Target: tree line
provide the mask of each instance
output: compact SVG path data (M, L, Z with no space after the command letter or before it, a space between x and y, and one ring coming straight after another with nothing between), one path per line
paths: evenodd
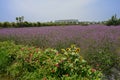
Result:
M66 23L62 22L64 23L52 22L53 21L47 22L29 22L24 20L24 16L19 16L21 17L16 17L16 22L0 22L0 27L5 27L3 28L12 27L19 27L17 28L22 27L36 27L49 26L54 26L67 25L78 25L76 23L72 23L68 22L70 23Z
M115 26L120 25L120 18L116 18L118 17L115 15L113 15L109 20L100 22L80 22L76 24L77 23L73 23L67 22L69 23L64 22L66 23L62 22L63 23L54 22L50 21L52 22L29 22L24 20L24 16L16 17L16 22L0 22L0 27L6 28L13 27L18 27L16 28L23 27L36 27L49 26L55 26L68 25L79 25L86 26L92 24L103 24L109 26L114 25Z

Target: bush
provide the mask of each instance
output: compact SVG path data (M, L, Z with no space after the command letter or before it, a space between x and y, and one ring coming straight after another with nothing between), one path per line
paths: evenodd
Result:
M13 48L15 48L13 43L5 42L0 42L0 73L2 73L6 71L7 66L9 66L13 58L13 57L9 55L12 54L13 54L14 50Z
M61 50L61 53L60 53L55 49L47 48L49 49L42 50L38 48L25 46L17 45L13 44L15 43L5 42L0 42L0 52L2 52L2 54L0 54L0 56L5 56L4 59L0 58L1 63L0 66L6 66L5 68L1 67L1 69L6 70L6 74L14 78L12 79L23 80L100 80L102 75L103 74L99 71L93 68L87 64L87 63L80 54L80 49L75 47L73 44L70 48L64 49ZM4 60L5 60L5 62L1 62Z

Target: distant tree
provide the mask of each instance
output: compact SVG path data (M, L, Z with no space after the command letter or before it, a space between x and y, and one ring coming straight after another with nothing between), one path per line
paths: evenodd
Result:
M20 18L16 17L16 21L18 24L19 20L19 19Z
M18 20L19 20L19 24L20 23L22 22L22 18L20 16Z
M31 22L27 23L29 24L29 27L34 27L34 24Z
M19 27L23 26L24 18L24 16L19 16L21 17L16 17L17 24Z
M13 22L11 23L12 27L17 27L17 23Z
M2 27L3 26L1 22L0 23L0 27Z
M20 16L22 17L16 17L17 24L18 23L20 23L24 21L24 16Z
M109 19L106 23L106 25L111 26L109 25L114 25L115 26L120 24L119 21L119 19L118 19L116 14L112 16L111 19Z
M4 28L11 27L12 27L11 23L7 22L4 22L3 25Z
M37 22L37 26L41 26L41 23L39 22Z
M23 24L24 27L29 27L30 25L29 26L30 23L26 21L24 21Z
M33 27L37 27L37 23L33 22L32 25Z
M118 20L118 24L120 25L120 17Z
M112 16L111 20L113 25L118 25L118 24L117 20L118 21L116 13L114 16Z
M21 16L21 22L25 21L24 20L24 16Z

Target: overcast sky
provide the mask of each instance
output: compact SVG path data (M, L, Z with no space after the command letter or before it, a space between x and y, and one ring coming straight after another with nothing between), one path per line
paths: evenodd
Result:
M51 21L65 19L77 19L81 21L99 21L106 20L112 16L112 15L117 14L118 17L120 17L120 0L0 0L0 21L15 21L15 17L20 16L24 16L26 21L38 21L42 22L47 21Z

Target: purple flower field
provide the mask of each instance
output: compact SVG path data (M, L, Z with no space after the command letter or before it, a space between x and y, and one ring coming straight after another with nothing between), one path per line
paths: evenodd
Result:
M54 48L60 51L60 49L67 48L71 45L74 44L78 47L80 47L80 53L90 65L97 69L97 66L95 65L99 65L100 69L99 67L100 71L102 68L102 72L106 75L110 71L113 69L115 69L120 71L120 57L117 55L120 55L120 26L110 26L98 25L80 26L76 25L78 26L62 26L38 27L20 28L1 28L0 31L0 41L9 41L7 40L13 41L16 43L14 44L19 44L38 47L42 48L43 50L46 48ZM114 70L110 73L115 73L115 71Z
M58 49L62 47L63 48L70 46L71 44L75 44L81 48L85 51L86 50L90 48L88 47L95 47L93 48L101 47L105 47L103 46L112 44L111 48L117 48L119 46L120 36L120 26L112 26L94 25L90 25L88 26L59 26L43 27L39 27L21 28L4 28L0 29L0 41L8 40L12 40L16 42L18 44L32 45L43 48L50 47L56 48Z

